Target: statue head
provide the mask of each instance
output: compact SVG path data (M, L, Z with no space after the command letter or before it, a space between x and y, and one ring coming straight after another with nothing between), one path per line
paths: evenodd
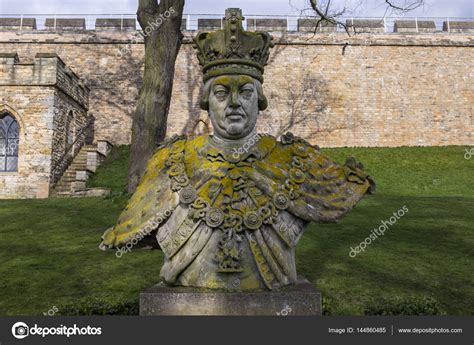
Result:
M267 100L263 93L262 85L260 81L248 75L243 74L239 75L223 75L211 78L204 85L203 93L201 101L201 108L208 111L214 130L214 135L221 138L228 139L240 139L246 137L254 130L256 123L259 110L264 110L267 106Z
M223 29L212 32L200 32L194 39L199 62L202 66L204 84L202 96L200 103L201 108L208 111L214 129L214 133L217 137L230 140L238 140L251 134L255 127L259 110L266 110L267 102L262 89L264 66L268 60L269 49L272 45L271 36L264 32L248 32L243 30L242 23L243 18L240 9L232 8L226 10Z

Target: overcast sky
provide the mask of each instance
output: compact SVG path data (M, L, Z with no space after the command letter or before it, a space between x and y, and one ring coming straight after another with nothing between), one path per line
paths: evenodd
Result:
M136 12L138 0L0 0L0 14L121 14L132 14ZM186 0L185 14L222 14L227 7L239 7L243 9L244 14L292 15L299 14L301 9L305 8L306 0L219 0ZM426 5L412 12L409 16L432 17L474 17L474 0L426 0ZM347 5L350 15L366 17L382 16L386 8L384 0L332 0L337 6Z

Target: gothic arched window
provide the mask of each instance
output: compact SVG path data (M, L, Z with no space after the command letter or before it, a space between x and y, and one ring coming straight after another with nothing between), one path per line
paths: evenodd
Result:
M14 117L8 113L0 114L0 172L12 172L17 171L18 167L18 157L19 135L19 128L18 123Z

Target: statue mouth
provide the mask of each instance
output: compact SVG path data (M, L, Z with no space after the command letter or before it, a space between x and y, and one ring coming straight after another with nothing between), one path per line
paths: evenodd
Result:
M245 118L245 115L240 113L230 113L226 115L226 119L228 119L233 121L237 121L241 120Z

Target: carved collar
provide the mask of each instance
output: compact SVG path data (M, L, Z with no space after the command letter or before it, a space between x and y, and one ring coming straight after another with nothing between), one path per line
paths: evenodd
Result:
M244 142L235 142L237 143L227 142L223 143L218 141L217 139L210 135L201 149L198 150L199 155L213 162L216 161L224 161L239 165L245 165L250 164L257 160L261 160L271 152L275 146L275 139L271 136L256 133Z

